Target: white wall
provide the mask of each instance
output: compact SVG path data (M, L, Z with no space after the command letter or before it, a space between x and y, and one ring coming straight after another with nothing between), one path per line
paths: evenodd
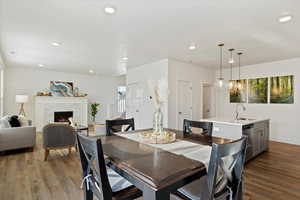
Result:
M188 80L192 82L193 88L193 119L198 120L202 118L202 84L207 83L214 84L215 80L215 70L200 67L200 66L171 59L166 59L156 62L152 63L137 67L138 68L129 69L127 73L127 85L135 83L140 83L143 91L144 96L140 108L140 112L144 114L141 117L142 124L140 128L151 128L154 108L152 102L149 98L147 83L148 80L160 80L162 79L167 80L168 84L169 93L168 102L164 108L164 126L170 128L177 128L177 84L178 80Z
M19 109L19 105L15 104L15 94L28 94L30 97L30 102L25 104L25 110L29 119L34 119L34 97L38 91L43 91L50 86L50 81L69 81L74 83L74 86L79 88L80 92L88 94L88 98L90 102L96 102L100 103L101 107L96 119L97 122L102 122L105 120L107 111L106 110L107 103L108 104L116 102L117 90L117 85L125 85L125 77L103 77L92 75L85 75L69 73L49 71L40 69L29 69L23 68L7 67L5 71L4 112L6 114L12 115L13 114L18 114Z
M244 113L240 114L248 117L271 118L271 123L270 136L271 140L295 144L300 144L300 136L299 132L300 128L300 119L299 115L300 111L300 105L299 101L300 97L299 87L300 83L300 59L295 59L285 60L277 62L267 63L241 67L241 78L243 79L265 77L289 75L294 75L294 104L245 104L247 109ZM217 115L220 117L232 117L235 109L235 104L229 104L229 90L222 90L217 93L218 104L217 105ZM227 79L230 77L230 70L226 69L224 72L224 78ZM238 77L237 73L238 69L234 67L234 79Z
M4 113L4 71L6 67L3 61L2 56L0 53L0 117L3 117Z
M149 99L150 95L148 89L148 85L147 80L166 80L167 82L168 76L168 60L164 59L153 63L143 65L132 69L128 69L127 74L127 85L134 84L138 84L142 92L142 96L140 102L139 110L142 115L137 123L137 128L152 128L153 119L154 105L152 104L152 100ZM165 113L168 113L168 106L164 105L163 111L164 115L164 126L168 128L168 115Z
M171 59L169 59L169 88L170 92L169 97L169 128L177 128L177 119L178 115L177 104L177 84L179 80L187 81L191 81L192 83L193 98L192 99L193 114L192 119L195 120L201 120L203 112L202 111L203 104L202 103L203 99L202 95L203 93L202 88L203 84L215 84L215 70L207 68L202 67L194 64L184 62Z

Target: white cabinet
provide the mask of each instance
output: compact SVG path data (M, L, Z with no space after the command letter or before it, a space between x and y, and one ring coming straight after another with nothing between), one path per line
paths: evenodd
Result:
M240 139L242 136L242 126L233 125L221 123L213 122L213 131L212 136L222 138L234 140Z

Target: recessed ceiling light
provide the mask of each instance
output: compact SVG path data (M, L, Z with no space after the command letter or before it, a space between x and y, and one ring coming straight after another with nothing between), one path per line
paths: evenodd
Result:
M116 12L116 8L112 6L107 6L104 8L104 12L107 14L111 14L110 15L115 13Z
M189 47L189 50L195 50L197 48L195 44L191 44Z
M95 72L93 70L89 70L89 73L93 74Z
M38 64L39 67L44 67L44 64Z
M124 61L127 61L129 58L125 56L122 58Z
M292 15L287 15L279 17L278 21L281 23L284 23L289 21L292 20Z
M62 43L58 42L54 42L50 43L53 44L51 45L57 47L62 45Z

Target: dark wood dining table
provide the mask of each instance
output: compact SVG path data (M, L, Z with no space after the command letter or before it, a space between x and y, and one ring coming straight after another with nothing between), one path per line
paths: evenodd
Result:
M201 162L197 161L152 146L134 141L120 136L112 135L114 136L101 136L104 153L108 162L107 165L117 172L142 191L144 200L166 200L170 199L170 193L183 186L205 175L206 175L206 166ZM217 138L209 136L205 136L198 134L192 134L184 135L182 131L174 130L170 130L176 133L177 139L184 140L204 145L212 145L212 143L226 143L232 140ZM130 131L138 134L142 130L138 130L134 131Z

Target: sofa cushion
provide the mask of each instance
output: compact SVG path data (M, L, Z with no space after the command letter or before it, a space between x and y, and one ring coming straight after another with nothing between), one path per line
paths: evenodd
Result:
M0 128L10 128L11 126L9 122L10 117L8 116L6 116L0 119Z
M29 125L28 121L25 116L21 115L20 116L19 114L18 119L21 125L21 127L28 126Z
M15 116L11 116L9 122L12 128L13 127L21 127L21 124L18 118L18 116L14 115Z

